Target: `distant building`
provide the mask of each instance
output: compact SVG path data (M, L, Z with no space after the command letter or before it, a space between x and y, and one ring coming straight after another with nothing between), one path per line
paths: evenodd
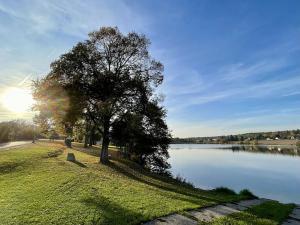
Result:
M269 141L270 140L274 140L270 138L265 139L268 140Z
M292 135L290 139L293 140L296 138L293 136Z

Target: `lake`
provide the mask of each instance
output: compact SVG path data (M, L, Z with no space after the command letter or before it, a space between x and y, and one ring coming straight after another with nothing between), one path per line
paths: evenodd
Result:
M278 200L282 202L289 202L300 203L300 149L292 146L243 146L221 145L193 144L172 144L170 147L170 157L169 161L172 167L171 170L174 175L179 175L195 185L197 187L205 189L210 189L222 186L230 188L238 192L239 191L246 188L250 190L257 196L267 198Z

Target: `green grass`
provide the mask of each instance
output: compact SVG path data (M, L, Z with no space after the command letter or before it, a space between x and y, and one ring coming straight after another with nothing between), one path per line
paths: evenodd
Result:
M282 223L288 216L294 208L294 204L282 204L274 201L270 201L254 207L247 210L243 212L237 213L232 214L222 218L217 219L210 223L201 223L199 224L212 225L278 225Z
M59 143L38 143L34 145L29 145L12 150L0 151L0 224L4 225L65 224L80 224L84 225L91 224L136 224L175 212L211 205L226 201L241 200L244 196L205 191L178 184L174 179L156 176L142 170L132 163L124 161L113 161L108 165L99 164L99 158L89 154L71 149L66 149ZM66 161L66 152L74 152L77 160L76 164Z

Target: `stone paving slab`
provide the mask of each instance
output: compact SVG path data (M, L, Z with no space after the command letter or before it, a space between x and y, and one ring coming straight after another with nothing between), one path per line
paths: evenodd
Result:
M218 205L205 208L186 212L199 221L208 222L210 222L215 219L221 217L234 213L240 212L254 206L259 205L270 200L264 199L255 199L253 200L246 200L235 203L226 203L223 205ZM197 221L194 220L185 216L178 214L173 214L168 216L162 217L146 223L143 225L197 225ZM300 225L300 224L295 223L297 224L291 224L294 225Z
M240 210L223 205L216 205L218 206L210 207L198 211L194 210L189 212L187 212L196 218L201 221L208 222L209 222L217 218L227 215L237 212L240 212Z
M244 207L249 208L254 206L259 205L270 200L265 199L253 199L251 200L246 200L235 203L237 204Z
M225 205L225 206L235 209L241 211L248 209L249 208L236 204L232 203L228 203L226 204Z
M296 206L292 212L289 216L289 219L288 219L281 224L284 225L300 225L300 205L296 205Z
M197 221L191 219L179 214L173 214L168 216L159 218L144 224L145 225L197 225Z
M300 208L296 207L293 211L289 216L294 219L296 219L300 221Z
M286 220L283 224L282 222L282 225L300 225L300 221L290 219Z

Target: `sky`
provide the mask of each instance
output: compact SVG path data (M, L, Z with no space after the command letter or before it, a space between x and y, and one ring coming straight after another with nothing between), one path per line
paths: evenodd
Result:
M132 0L128 1L114 0L101 1L61 0L42 1L36 0L0 0L0 96L10 87L29 87L31 80L44 76L49 70L50 63L69 50L78 42L87 39L87 34L104 26L116 26L124 33L132 31L145 34L151 41L150 53L156 59L162 62L165 67L163 84L158 91L165 96L164 104L168 112L167 121L174 137L210 136L262 131L296 129L300 128L300 0L248 0L238 1L192 0L188 1L164 0ZM21 117L10 111L0 102L0 122ZM22 118L30 120L32 113L22 114Z

